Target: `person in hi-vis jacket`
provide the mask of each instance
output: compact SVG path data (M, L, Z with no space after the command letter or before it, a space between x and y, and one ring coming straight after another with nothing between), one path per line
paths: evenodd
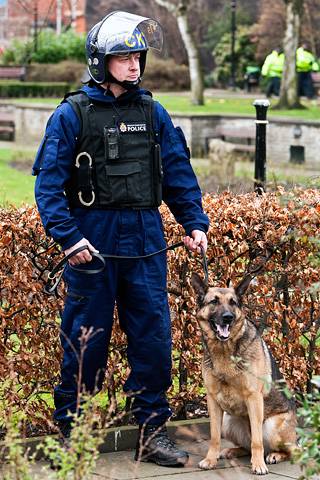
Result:
M296 67L298 78L298 92L299 96L305 96L309 99L315 98L315 90L312 76L312 72L319 72L319 66L307 43L303 43L296 51Z
M284 65L285 57L281 47L277 47L267 56L263 64L261 71L262 76L266 77L268 80L266 91L266 97L271 97L273 93L274 95L278 96L280 92L281 81Z

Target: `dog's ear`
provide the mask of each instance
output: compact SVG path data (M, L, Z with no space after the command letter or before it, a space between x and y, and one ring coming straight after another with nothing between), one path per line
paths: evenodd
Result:
M229 277L226 282L227 289L228 288L234 288L232 281Z
M252 275L248 274L242 279L236 287L234 287L237 297L238 297L240 301L242 297L248 288L253 278Z
M202 305L203 300L208 288L207 284L205 283L197 273L192 273L191 280L191 284L194 290L198 297L198 303Z

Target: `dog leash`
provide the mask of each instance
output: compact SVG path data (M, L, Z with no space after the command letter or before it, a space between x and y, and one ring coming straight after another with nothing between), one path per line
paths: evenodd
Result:
M90 275L99 273L104 270L106 263L106 259L131 260L146 259L156 255L179 247L184 246L184 242L180 241L152 253L144 255L138 256L115 255L111 254L101 254L96 252L90 251L90 254L101 262L101 267L93 269L84 269L69 265L69 267L73 270ZM87 244L76 249L66 256L60 261L57 264L51 271L48 276L47 282L44 288L45 293L49 295L54 294L62 278L62 276L68 260L73 256L82 251L88 249ZM205 277L206 285L208 282L208 265L206 255L204 250L201 246L203 268Z
M209 280L209 275L207 258L206 253L203 247L200 246L202 257L202 264L205 278L204 281L206 286L208 286Z

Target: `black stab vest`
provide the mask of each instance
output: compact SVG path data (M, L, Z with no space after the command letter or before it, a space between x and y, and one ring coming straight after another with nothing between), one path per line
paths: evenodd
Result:
M117 102L115 107L108 103L94 102L83 92L75 92L66 96L66 100L72 105L80 120L81 130L78 140L75 162L72 169L71 177L66 186L65 191L71 207L111 209L132 208L157 208L162 202L162 170L160 146L157 140L158 135L155 131L153 123L153 114L154 104L152 98L146 95L136 98L129 103L122 104Z

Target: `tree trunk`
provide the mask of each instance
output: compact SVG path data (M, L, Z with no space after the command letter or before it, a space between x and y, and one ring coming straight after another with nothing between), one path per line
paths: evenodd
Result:
M279 101L275 108L280 109L284 109L303 108L299 101L297 85L296 62L296 51L298 47L300 23L300 16L303 4L303 0L286 0L287 7L286 8L286 29L284 41L284 45L285 63L281 82L280 97Z
M165 8L176 17L179 30L187 53L189 65L189 70L191 89L191 100L194 105L204 105L204 89L203 74L201 66L200 53L191 31L188 21L188 8L190 0L181 0L177 6L169 0L155 0L155 3Z
M203 75L202 71L199 51L195 42L192 36L188 22L187 15L187 11L182 12L180 8L177 17L177 21L179 29L181 35L187 52L189 64L189 70L191 89L191 100L193 104L198 105L204 105L204 92Z

